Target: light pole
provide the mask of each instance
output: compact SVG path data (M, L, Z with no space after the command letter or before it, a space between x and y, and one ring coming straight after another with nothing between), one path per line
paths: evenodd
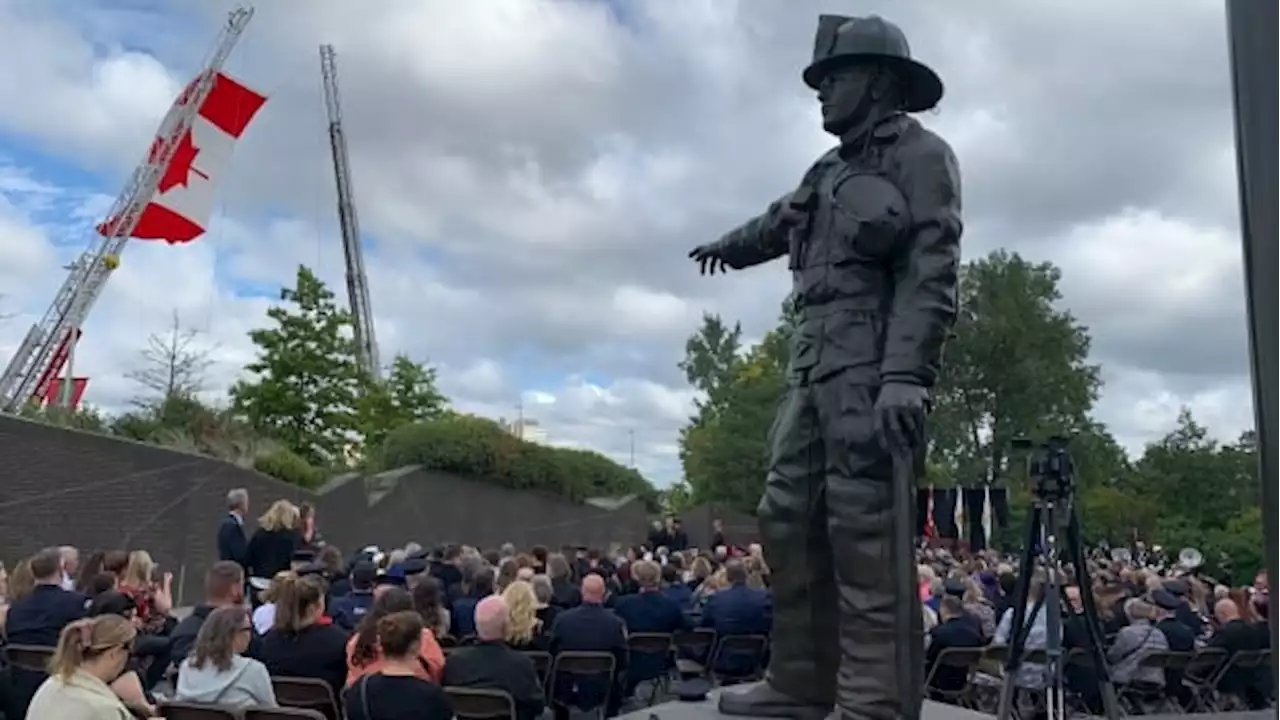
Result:
M1265 0L1230 0L1226 3L1235 116L1235 127L1240 206L1240 223L1249 328L1249 340L1261 488L1264 550L1269 581L1273 587L1277 580L1277 481L1276 448L1278 386L1276 368L1280 360L1277 351L1277 281L1278 241L1276 199L1280 194L1277 178L1277 25L1280 20L1277 2ZM1279 646L1277 631L1277 602L1274 596L1268 604L1272 648Z

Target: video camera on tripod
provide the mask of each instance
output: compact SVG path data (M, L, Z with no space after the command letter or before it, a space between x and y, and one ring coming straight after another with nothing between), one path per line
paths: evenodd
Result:
M1053 435L1038 446L1030 439L1024 436L1012 439L1012 447L1016 450L1030 453L1028 460L1028 473L1032 482L1031 491L1038 500L1058 502L1072 499L1075 488L1074 478L1075 472L1075 465L1069 449L1070 438Z
M1029 452L1027 467L1034 499L1028 514L1024 548L1019 564L1018 580L1012 601L1009 646L997 715L997 720L1009 720L1014 714L1015 679L1024 657L1029 633L1043 612L1045 668L1047 683L1044 710L1050 720L1061 720L1068 715L1064 683L1065 656L1062 633L1065 608L1060 599L1065 580L1064 566L1072 566L1076 580L1083 589L1093 586L1082 541L1078 511L1074 503L1075 467L1067 438L1055 435L1038 445L1025 437L1016 437L1012 443L1013 449ZM1119 708L1104 651L1100 619L1091 593L1086 591L1079 595L1088 636L1085 648L1098 675L1098 695L1090 710L1114 720L1119 717ZM1043 568L1044 579L1039 598L1032 604L1030 600L1031 578L1037 567Z

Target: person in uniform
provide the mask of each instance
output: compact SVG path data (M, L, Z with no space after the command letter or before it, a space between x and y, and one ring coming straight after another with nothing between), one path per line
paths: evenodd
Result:
M894 522L914 523L914 510L894 507L894 457L907 457L901 477L918 476L924 459L924 422L931 388L938 376L943 346L956 317L961 228L960 170L948 144L909 115L936 107L944 92L936 72L912 58L904 32L880 17L820 16L811 64L803 71L803 81L818 93L825 130L839 139L839 146L817 159L796 188L739 228L689 253L704 274L743 269L789 254L794 310L787 389L770 432L770 471L757 513L765 557L771 570L774 616L768 680L743 693L724 692L719 707L724 714L764 717L821 718L836 708L844 718L918 718L922 688L923 632L917 597L899 597L900 574L909 574L915 587L913 547L894 540ZM899 650L915 671L904 677L896 670Z

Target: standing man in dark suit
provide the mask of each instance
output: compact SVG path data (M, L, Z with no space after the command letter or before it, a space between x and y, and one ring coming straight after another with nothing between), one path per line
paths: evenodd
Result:
M247 540L244 528L244 522L249 509L249 500L247 491L241 487L228 491L227 498L228 512L219 525L217 537L217 546L220 561L228 561L237 563L243 567L247 567Z
M723 522L721 518L713 518L712 523L712 534L709 549L713 551L722 546L727 547L728 545L724 531Z
M615 658L614 677L574 677L566 675L549 679L555 684L553 697L558 701L554 709L557 720L565 720L569 717L568 706L583 708L596 705L608 695L606 717L617 715L623 696L621 680L627 677L629 654L624 622L612 611L604 607L606 588L604 578L595 573L587 573L581 583L582 604L559 614L551 631L551 651L553 655L568 651L608 652Z

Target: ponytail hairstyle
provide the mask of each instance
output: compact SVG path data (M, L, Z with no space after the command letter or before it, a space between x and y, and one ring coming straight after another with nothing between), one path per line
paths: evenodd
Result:
M68 680L82 664L116 648L129 649L137 633L131 622L119 615L109 614L75 621L63 628L57 645L48 666L49 672L64 681Z
M376 628L378 642L383 651L383 656L389 658L405 658L416 654L424 628L421 616L416 612L411 610L392 613L379 619Z
M355 644L352 651L351 666L356 667L363 667L377 660L380 649L380 620L404 612L412 612L417 615L411 594L403 588L391 587L376 599L371 609L361 620L357 628ZM419 627L421 627L421 620L419 615Z
M277 602L277 597L280 587L284 584L286 580L297 575L293 571L285 570L275 574L266 588L259 593L259 598L262 602L274 604Z
M299 576L291 574L283 577L277 576L274 582L277 586L274 594L275 612L273 629L289 634L296 634L309 625L309 617L313 608L323 606L326 589L322 582L314 576Z

